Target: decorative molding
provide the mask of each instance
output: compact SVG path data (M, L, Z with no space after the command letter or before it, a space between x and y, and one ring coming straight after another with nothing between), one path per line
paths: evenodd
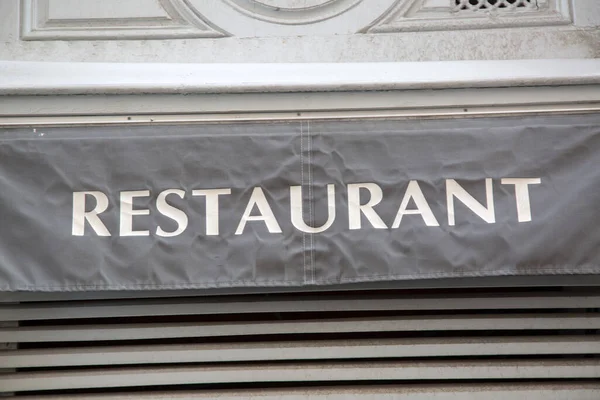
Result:
M184 0L144 0L135 3L117 0L93 1L95 15L78 15L68 8L70 2L47 0L21 0L21 40L88 40L92 39L111 40L146 39L201 38L217 38L229 35L205 19ZM85 2L78 2L78 12L85 14ZM104 12L98 13L98 9Z
M477 11L484 10L497 10L501 11L514 10L518 8L537 8L537 0L454 0L454 11L467 10Z
M208 19L237 37L266 37L311 36L355 34L389 12L397 2L407 0L185 0Z
M302 25L315 23L336 17L346 12L366 0L315 0L304 2L300 2L295 0L223 0L228 4L242 13L252 18L263 21L285 25Z
M519 0L520 7L503 0L493 6L481 6L489 0L481 0L476 7L466 0L408 0L102 0L22 0L21 40L71 40L94 39L122 40L135 39L212 38L229 36L244 37L261 37L310 36L367 33L393 33L397 32L563 25L572 24L571 0Z
M481 28L500 28L563 25L568 25L573 23L570 0L536 0L536 5L532 7L512 7L504 9L472 9L462 10L456 6L455 0L402 0L397 3L396 7L369 27L362 31L366 33L390 33L411 31L455 30Z

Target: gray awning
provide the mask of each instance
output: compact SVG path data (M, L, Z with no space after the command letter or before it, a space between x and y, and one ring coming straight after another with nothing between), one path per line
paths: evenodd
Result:
M163 289L247 287L291 287L415 279L521 275L594 274L600 273L600 211L600 115L416 121L306 121L263 123L3 129L0 144L0 290L70 291L74 290Z

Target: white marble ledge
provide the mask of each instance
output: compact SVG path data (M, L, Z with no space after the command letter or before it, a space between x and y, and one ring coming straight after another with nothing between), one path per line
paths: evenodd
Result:
M0 61L0 95L124 94L229 93L367 91L423 89L480 88L596 84L600 84L600 59L559 59L553 60L477 61L373 63L236 64L99 63L35 62Z

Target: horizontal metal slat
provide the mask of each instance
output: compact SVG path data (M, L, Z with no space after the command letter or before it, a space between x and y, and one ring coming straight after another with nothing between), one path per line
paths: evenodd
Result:
M433 380L522 379L563 379L596 378L600 377L600 359L578 360L561 359L538 361L479 361L417 362L338 363L330 364L317 363L311 364L275 364L271 365L239 364L231 366L213 366L133 369L127 368L100 369L76 371L17 373L0 374L0 391L8 392L89 388L130 387L168 385L219 383L294 382L356 381L423 380Z
M575 294L567 295L559 293L501 296L420 296L385 298L340 298L324 299L320 297L300 297L295 299L272 297L267 300L258 300L254 298L238 299L216 298L186 300L176 299L143 302L135 301L101 301L88 303L84 302L65 302L46 304L14 304L0 305L0 321L38 320L145 316L259 313L290 312L324 312L394 310L442 310L523 309L582 308L600 308L600 294Z
M438 289L446 290L459 288L468 290L475 288L523 288L562 287L571 291L579 291L583 288L600 287L600 275L588 275L500 276L460 278L442 278L413 280L390 282L371 282L347 283L339 285L294 287L267 288L263 287L247 288L221 288L208 290L204 289L154 290L91 291L71 292L0 292L0 303L31 302L50 302L71 301L135 299L197 297L207 297L229 295L238 295L267 294L274 295L304 293L347 293L358 290L363 291L368 290L387 291L391 290Z
M77 366L151 364L217 362L276 361L287 360L327 360L342 359L471 356L589 354L600 353L600 336L504 337L478 338L396 339L276 342L138 346L122 346L79 348L37 349L8 351L0 352L0 365L9 368Z
M394 317L279 321L194 323L78 325L29 327L0 327L0 342L39 342L135 340L197 337L319 333L342 333L398 331L420 331L495 330L499 331L510 330L557 330L580 329L600 329L600 314L499 314L457 315L452 316L442 315Z
M207 297L227 295L235 295L268 294L275 295L301 293L318 293L327 292L348 293L354 290L378 290L376 291L427 289L453 289L460 288L468 290L474 288L504 288L561 287L573 291L580 291L582 287L600 287L600 275L584 275L502 276L458 278L442 278L413 280L389 282L372 282L346 283L338 285L318 286L265 288L261 287L200 289L156 290L87 291L73 292L0 292L0 303L31 302L54 302L67 301L136 299L198 297ZM102 102L107 103L104 98Z
M157 392L105 394L71 395L48 396L43 398L49 400L190 400L206 399L237 400L250 398L254 400L304 400L308 398L316 400L345 400L349 399L382 400L492 400L522 399L533 400L598 400L600 396L600 383L570 383L518 384L513 383L500 385L478 384L442 385L414 385L392 386L339 386L332 388L323 387L309 388L275 389L218 390L200 390L192 392ZM39 395L18 397L23 400L39 399Z
M583 288L591 289L595 287L600 287L600 275L588 275L495 276L464 278L442 278L387 282L373 282L345 283L341 285L290 287L267 288L263 287L247 288L233 288L201 289L159 290L129 290L86 292L0 292L0 303L80 301L89 300L146 299L157 298L208 297L228 295L238 295L267 294L274 295L302 293L350 293L357 290L363 291L368 290L387 291L391 290L440 289L444 290L461 288L467 290L475 288L525 288L560 287L572 291L579 291Z

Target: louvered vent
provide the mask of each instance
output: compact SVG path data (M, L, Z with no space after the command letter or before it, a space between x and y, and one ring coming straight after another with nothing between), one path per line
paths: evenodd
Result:
M381 399L472 399L495 400L518 399L600 399L600 290L591 289L540 288L524 290L479 290L344 292L327 293L105 300L28 302L0 305L0 342L12 344L0 352L0 391L25 398L96 399L306 399L337 399L358 398Z
M457 10L505 10L518 9L535 8L535 0L452 0L454 3L454 9Z

